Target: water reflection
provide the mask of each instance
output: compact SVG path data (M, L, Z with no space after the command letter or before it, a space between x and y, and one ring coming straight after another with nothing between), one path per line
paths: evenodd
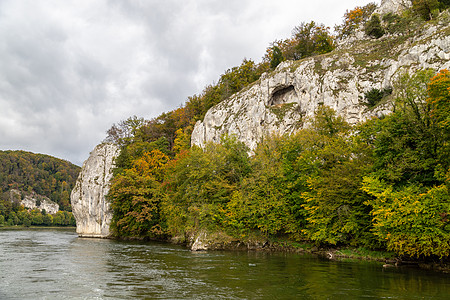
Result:
M159 299L313 299L321 298L332 299L366 298L373 299L387 298L396 299L444 299L450 295L450 284L449 275L414 269L383 269L379 263L359 262L332 262L305 255L282 253L250 252L191 252L182 247L158 243L123 242L107 240L77 238L73 231L0 231L0 299L134 299L138 298Z

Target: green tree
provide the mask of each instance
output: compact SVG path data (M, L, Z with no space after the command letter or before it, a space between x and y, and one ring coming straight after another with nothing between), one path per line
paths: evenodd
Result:
M441 128L446 134L450 134L450 72L445 69L440 71L437 75L430 79L430 82L428 86L428 96L427 103L431 108L431 115L433 119Z
M174 141L173 151L176 153L180 153L181 151L186 150L190 148L191 141L190 140L190 134L193 128L189 127L185 127L187 128L179 128L176 132L176 137Z
M438 11L441 5L439 1L437 0L413 0L413 5L412 7L415 12L421 17L425 20L431 20L433 17L433 12Z
M26 227L30 227L32 223L32 220L30 215L28 214L26 214L23 219L23 225Z
M53 224L53 219L52 215L48 214L46 214L42 216L42 224L46 226L49 226Z
M272 53L270 63L270 67L273 71L283 60L284 62L284 57L282 52L280 48L274 45L272 48Z
M14 211L10 213L10 217L12 225L18 225L20 221L18 217L17 216L17 215Z
M213 228L223 225L226 212L226 203L230 201L232 194L237 191L243 179L250 170L250 166L247 147L232 136L224 136L221 144L209 143L202 149L194 146L189 152L182 152L168 167L165 183L165 190L164 211L166 215L170 233L176 235L200 228Z
M427 104L427 83L432 75L431 71L420 71L412 75L406 73L401 75L394 85L394 112L382 119L369 121L366 127L361 129L366 136L372 135L376 138L371 140L373 149L374 165L374 175L397 187L409 183L419 183L426 186L432 186L440 183L435 176L435 168L438 163L438 152L443 146L445 141L430 118L431 107Z
M124 145L130 143L132 140L133 136L135 136L137 131L144 123L144 118L138 118L136 115L125 120L121 121L117 124L113 124L111 128L107 132L107 136L105 140L107 142L115 143L119 145Z
M32 225L42 225L43 223L43 216L39 210L35 209L31 211L31 221Z
M241 90L242 88L259 79L262 71L258 69L256 64L251 60L244 59L240 66L229 69L223 74L221 76L218 84L222 94L220 98L222 100Z
M326 107L320 107L316 113L312 128L314 136L312 144L301 154L299 162L309 173L306 180L308 188L301 196L304 200L303 206L307 213L308 226L302 231L309 239L320 244L369 244L371 239L368 228L370 227L369 208L365 205L366 195L359 189L363 177L371 163L370 159L362 149L360 145L353 140L349 124L341 117L337 116L334 111Z
M309 23L302 22L299 26L295 27L293 31L293 37L296 43L294 55L293 59L298 60L307 57L315 55L327 53L333 50L335 47L333 38L330 33L328 27L326 27L322 24L318 25L313 21Z
M292 225L295 221L286 196L287 183L284 176L282 165L282 151L283 139L280 137L270 136L258 145L252 158L251 170L243 180L240 188L233 193L231 199L227 204L227 222L232 228L237 229L239 233L245 234L253 230L259 230L266 235L271 235L292 233Z

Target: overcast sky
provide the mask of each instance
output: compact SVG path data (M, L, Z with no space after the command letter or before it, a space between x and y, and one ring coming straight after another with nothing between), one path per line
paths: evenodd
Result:
M0 0L0 150L23 150L47 154L68 160L81 166L93 148L105 138L105 132L113 124L134 115L150 119L182 105L188 96L200 93L206 85L215 82L226 69L239 65L245 57L259 63L271 41L290 37L292 29L303 21L308 22L313 20L331 27L341 23L345 11L374 1L340 0L318 0L314 1L288 0L65 0Z

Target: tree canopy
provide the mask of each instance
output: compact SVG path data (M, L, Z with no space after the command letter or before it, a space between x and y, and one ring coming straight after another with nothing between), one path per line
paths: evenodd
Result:
M28 192L33 192L47 197L59 204L61 210L66 210L71 211L70 200L70 194L81 168L69 162L46 155L22 151L0 151L0 194L7 192L11 189L16 189Z

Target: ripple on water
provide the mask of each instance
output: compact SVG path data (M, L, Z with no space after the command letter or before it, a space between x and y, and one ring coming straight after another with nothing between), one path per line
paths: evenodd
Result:
M331 262L304 255L279 253L243 252L192 252L182 247L158 243L144 243L78 238L74 232L56 231L0 231L0 299L138 299L142 298L155 299L309 299L322 298L336 299L359 298L378 299L382 298L405 299L443 299L450 294L449 275L413 270L398 269L385 271L377 264L369 264L345 262Z

